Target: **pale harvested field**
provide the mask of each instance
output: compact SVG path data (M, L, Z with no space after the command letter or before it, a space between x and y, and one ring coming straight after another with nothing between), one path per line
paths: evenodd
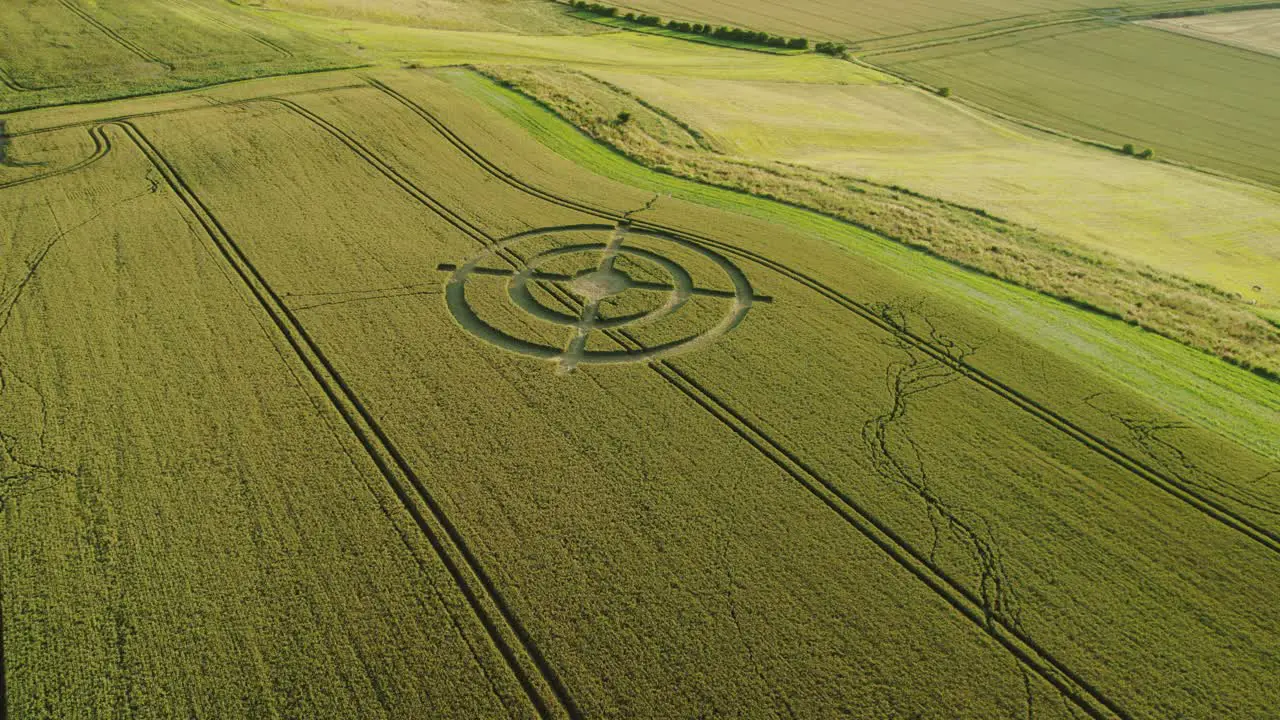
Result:
M1149 163L1054 138L982 116L959 105L906 86L856 85L798 85L786 83L734 81L599 71L597 75L631 91L689 123L727 153L751 159L792 162L906 187L957 203L980 208L1019 223L1045 230L1092 248L1237 292L1263 306L1280 307L1280 193L1163 164Z
M1280 9L1266 9L1144 21L1139 24L1273 55L1280 55Z

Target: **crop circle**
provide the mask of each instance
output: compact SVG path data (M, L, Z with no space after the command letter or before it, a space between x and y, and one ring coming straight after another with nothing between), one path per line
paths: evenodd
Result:
M698 244L668 233L634 228L625 222L616 225L590 224L539 229L520 233L496 242L461 265L440 265L440 269L451 273L444 292L447 307L461 326L480 338L507 350L553 362L564 372L583 364L612 364L646 362L704 345L731 331L742 321L754 302L766 302L770 299L754 294L746 275L725 257ZM716 297L726 304L725 312L715 324L701 331L652 346L612 350L587 349L588 340L593 333L621 330L629 326L656 323L677 312L696 296ZM468 282L478 275L507 277L507 298L517 308L540 321L564 328L570 335L565 345L559 347L512 335L483 320L467 299ZM731 291L699 287L689 270L665 254L626 243L637 238L694 252L718 268L732 285ZM665 294L665 301L653 308L612 317L602 317L602 305L635 289ZM597 235L611 233L608 241L581 242L555 247L523 259L519 246L543 237L581 234ZM662 282L640 281L615 264L621 257L666 276ZM571 262L577 255L592 260L574 274L553 273L544 269L550 264ZM538 299L532 290L540 286L556 300L556 308ZM495 270L491 265L506 262L512 270Z

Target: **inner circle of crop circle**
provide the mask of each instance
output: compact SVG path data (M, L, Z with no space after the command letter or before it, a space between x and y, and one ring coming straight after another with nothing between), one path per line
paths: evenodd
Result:
M528 287L538 267L557 257L592 251L603 252L608 246L604 243L588 243L566 246L548 251L526 261L525 267L514 274L508 287L509 295L516 305L532 315L548 322L576 327L581 322L581 317L548 308L534 298ZM693 281L688 272L672 261L655 253L643 249L623 247L617 249L618 253L637 258L649 260L664 270L675 285L665 304L655 310L605 319L596 319L592 329L604 330L640 322L651 322L677 310L687 302L693 291ZM601 273L598 269L577 275L569 284L571 291L587 277ZM633 288L634 284L628 276L623 291ZM620 271L611 270L613 276L626 275Z
M644 362L699 347L728 333L742 321L754 301L769 301L754 295L746 275L724 256L698 244L668 233L633 228L625 221L616 225L588 224L539 229L516 234L495 243L460 266L442 265L441 269L453 271L445 286L445 303L459 324L472 334L506 350L558 363L567 372L582 364L614 364ZM695 294L722 298L728 307L724 316L707 330L637 350L591 350L586 347L587 338L593 332L658 321L682 308ZM466 283L477 274L508 277L507 296L516 307L536 318L569 331L567 344L559 347L516 337L483 321L467 300ZM625 245L632 238L655 240L698 254L718 267L732 283L732 292L697 287L689 271L670 258L649 249ZM653 309L610 318L599 318L599 303L633 289L668 292L665 303ZM514 246L537 237L579 233L590 234L613 233L609 242L583 242L554 248L522 260ZM599 256L599 263L572 276L541 272L550 260L575 254ZM620 256L658 267L667 277L667 283L640 282L612 264ZM530 282L553 286L572 295L574 302L563 309L550 308L532 295ZM504 261L515 269L508 271L488 267Z

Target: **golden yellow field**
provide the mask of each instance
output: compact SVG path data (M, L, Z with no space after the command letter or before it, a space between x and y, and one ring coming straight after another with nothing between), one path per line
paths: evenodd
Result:
M0 31L40 29L0 49L5 86L0 124L0 718L371 718L905 718L1068 720L1269 719L1280 640L1280 400L1276 378L1219 348L1145 330L1141 322L967 264L948 252L975 248L1022 272L1064 269L1172 290L1141 309L1169 326L1225 308L1224 321L1257 328L1274 291L1276 197L1267 189L1072 144L934 97L869 67L815 54L783 57L632 33L582 32L551 3L407 1L20 0L0 10ZM1245 298L1225 293L1242 273L1267 285Z

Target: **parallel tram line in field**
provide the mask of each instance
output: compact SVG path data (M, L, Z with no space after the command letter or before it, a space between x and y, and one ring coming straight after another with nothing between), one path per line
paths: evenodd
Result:
M668 233L754 262L812 289L892 335L900 336L937 360L953 368L982 387L1075 440L1118 466L1157 487L1274 552L1280 555L1280 534L1242 516L1183 482L1132 456L1050 408L964 361L958 360L945 349L937 346L926 337L888 321L871 306L853 299L816 279L758 253L696 233L652 222L632 220L634 226ZM455 147L493 176L526 193L561 206L616 221L622 218L620 214L561 196L531 185L504 170L474 149L425 109L379 81L369 78L370 84L398 101L423 118Z
M475 556L457 528L389 437L291 310L276 293L223 226L170 163L136 126L124 120L113 124L120 126L159 172L169 186L203 228L220 253L253 296L356 437L438 555L540 717L581 717L581 712Z
M126 118L104 121L124 128L207 232L354 433L434 547L541 716L555 715L555 702L572 718L580 715L567 691L494 587L465 543L393 444L280 297L274 293L233 240L170 164ZM938 568L890 528L700 382L689 372L665 360L651 364L652 369L779 467L1009 651L1027 668L1048 681L1092 718L1126 718L1130 716L1019 632L987 613L981 599ZM1280 550L1275 533L1255 525L1136 460L1048 408L930 343L929 339L885 321L875 310L804 274L750 250L690 232L650 222L631 220L633 226L668 233L756 263L815 291L884 330L906 340L935 359L1152 484L1275 551ZM420 202L481 243L494 241L484 232L439 203L349 135L308 110L281 97L341 88L324 89L227 102L230 106L261 102L279 104L325 130ZM418 114L450 143L488 173L519 190L550 203L617 222L623 215L550 193L518 179L481 155L428 111L372 78L369 83ZM7 184L3 188L81 169L111 150L101 121L68 124L59 128L91 125L96 149L91 157L60 171ZM609 336L625 350L643 347L624 331L610 331ZM429 507L431 516L445 531L440 534L412 498L414 491ZM528 655L526 660L504 638L513 633ZM559 302L575 302L562 288L549 289ZM184 108L130 116L144 117L198 109ZM498 626L497 615L505 621L506 631ZM514 253L507 262L522 262ZM22 134L51 131L50 127Z
M1094 717L1130 717L1123 710L1017 630L986 613L981 600L916 551L885 524L861 508L856 501L825 480L806 463L705 388L686 371L680 371L669 360L653 363L652 367L772 460L783 464L785 470L961 612L1006 647L1026 666L1047 680ZM882 314L811 277L757 253L703 236L655 223L632 220L633 226L669 233L760 264L815 291L885 331L902 338L941 363L1097 453L1109 461L1274 552L1280 551L1276 533L1243 517L1194 489L1133 457L1051 409L958 358L908 328L888 321ZM620 214L562 197L523 182L484 157L424 109L375 79L370 83L417 113L458 149L493 176L526 193L561 206L616 221L623 219ZM610 336L626 347L626 332L610 332Z
M1056 688L1064 698L1094 718L1117 718L1131 720L1131 716L1096 688L1025 636L1018 620L1005 615L1004 608L978 596L920 552L894 530L759 426L695 378L688 369L681 369L670 360L660 360L648 364L662 379L690 399L795 481L869 540L1012 654L1022 666L1025 680L1030 683L1028 672L1033 672ZM629 352L642 353L646 347L630 333L622 329L602 330L616 344ZM553 287L551 294L570 310L578 311L580 304L562 288ZM1028 707L1031 707L1031 693L1028 689Z
M286 57L293 57L293 52L269 39L230 22L218 16L215 12L192 0L182 0L187 4L195 8L208 17L212 21L233 31L244 35L257 43L266 47Z
M145 61L161 65L170 71L174 70L174 66L138 45L126 39L78 6L74 0L59 0L62 5L82 19L104 34L113 41L128 51Z
M1131 716L1098 690L985 606L983 600L921 554L881 520L868 512L834 483L822 477L793 452L746 419L745 415L702 385L686 370L681 370L669 361L657 361L649 365L662 379L696 403L805 488L988 635L1005 647L1021 665L1061 691L1062 696L1095 720L1130 720ZM420 202L435 211L440 217L488 248L498 241L437 201L349 135L309 111L299 107L299 112L339 138L362 158ZM622 330L605 331L611 339L626 351L637 352L644 348L634 337ZM542 286L569 309L577 309L580 303L553 281ZM562 206L617 221L627 220L623 215L573 207L570 201ZM513 253L502 255L513 267L523 264L523 259ZM653 224L634 222L635 226L673 232Z

